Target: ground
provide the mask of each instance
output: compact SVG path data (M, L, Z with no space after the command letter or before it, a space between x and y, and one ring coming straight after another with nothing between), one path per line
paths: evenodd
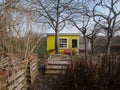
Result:
M34 83L31 84L30 89L31 90L58 90L56 88L58 87L56 86L58 82L59 81L61 76L59 75L44 75L40 73L39 73L35 79ZM46 59L41 59L38 64L38 66L43 65L46 63Z
M56 88L57 82L58 82L60 77L57 75L44 75L38 74L38 76L37 76L35 81L33 85L32 83L30 90L57 90L57 86Z

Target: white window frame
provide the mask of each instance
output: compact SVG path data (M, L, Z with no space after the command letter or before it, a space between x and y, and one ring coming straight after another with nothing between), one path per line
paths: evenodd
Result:
M60 49L65 49L68 48L68 38L59 38L59 47ZM66 39L67 41L65 44L67 44L66 47L60 47L60 39ZM64 44L64 43L63 44Z

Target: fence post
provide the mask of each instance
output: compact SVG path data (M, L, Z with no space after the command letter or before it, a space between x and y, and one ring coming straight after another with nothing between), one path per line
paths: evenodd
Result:
M29 90L31 82L31 78L30 69L30 62L28 60L28 63L26 67L26 73L25 71L26 75L26 89Z

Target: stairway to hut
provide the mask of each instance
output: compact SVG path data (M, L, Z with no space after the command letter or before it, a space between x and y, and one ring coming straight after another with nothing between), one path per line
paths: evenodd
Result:
M53 54L55 55L50 55L50 56L47 61L47 64L45 68L45 74L64 74L66 72L67 68L71 67L71 61L72 61L70 57L68 55L60 54Z

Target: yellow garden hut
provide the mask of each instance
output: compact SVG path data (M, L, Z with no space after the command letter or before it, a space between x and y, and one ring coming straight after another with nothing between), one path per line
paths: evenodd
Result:
M62 54L70 54L70 52L77 54L79 54L79 39L80 33L77 31L73 31L65 29L67 30L63 31L60 31L59 34L59 50L61 51L58 51ZM51 54L55 54L55 32L54 31L52 32L48 32L47 35L47 51Z

